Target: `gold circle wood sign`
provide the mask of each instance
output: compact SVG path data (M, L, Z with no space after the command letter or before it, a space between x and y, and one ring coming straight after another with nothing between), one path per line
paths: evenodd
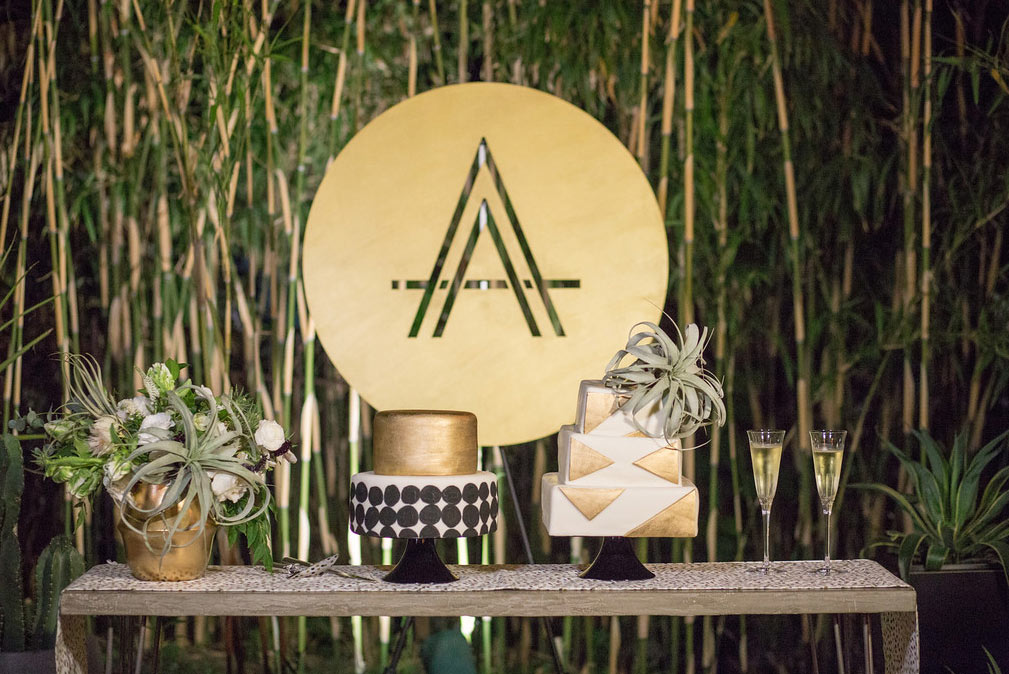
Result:
M665 296L668 268L667 243L662 220L649 184L631 155L609 131L582 110L543 92L507 84L475 83L440 88L404 101L383 113L353 138L329 168L312 205L305 234L303 271L308 304L324 347L341 374L376 408L462 409L477 414L480 444L514 444L546 436L573 419L579 380L597 378L636 321L656 318Z

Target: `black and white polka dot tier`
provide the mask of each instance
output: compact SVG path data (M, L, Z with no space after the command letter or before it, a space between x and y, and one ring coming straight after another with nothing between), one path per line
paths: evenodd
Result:
M357 473L352 478L350 496L350 527L353 532L363 535L388 538L448 538L481 536L495 531L499 505L497 481L493 473L483 471L471 474L448 476L405 476L377 475L372 472Z

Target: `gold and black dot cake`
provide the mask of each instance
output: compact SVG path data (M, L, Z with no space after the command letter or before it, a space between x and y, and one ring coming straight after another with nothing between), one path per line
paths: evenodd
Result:
M350 527L353 532L376 537L425 539L481 536L495 531L499 505L497 481L493 473L477 470L477 418L470 412L413 410L390 410L377 413L374 424L373 471L358 473L352 477L350 497Z

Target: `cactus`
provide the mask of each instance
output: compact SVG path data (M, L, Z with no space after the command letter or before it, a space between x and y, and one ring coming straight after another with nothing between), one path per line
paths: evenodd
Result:
M28 643L30 647L36 650L54 647L59 607L59 598L63 589L84 572L84 560L69 538L64 535L55 536L41 554L35 568L35 597L31 610L31 630Z
M38 650L50 648L54 645L60 593L71 581L84 572L84 561L67 536L56 536L43 551L35 568L35 597L30 610L26 612L21 572L21 555L16 531L24 482L22 450L17 437L4 433L0 453L0 589L0 652L24 651L26 647ZM26 636L26 613L30 614L31 630Z
M0 651L22 651L25 647L25 639L20 547L16 533L24 480L21 447L16 437L4 433L0 458L0 588L4 588L0 594Z

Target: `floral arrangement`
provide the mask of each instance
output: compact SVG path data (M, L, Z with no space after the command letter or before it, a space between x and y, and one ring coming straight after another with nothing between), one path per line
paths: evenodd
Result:
M626 346L615 354L607 366L602 383L617 393L630 396L621 407L631 412L635 424L641 432L647 432L637 417L638 412L648 409L657 403L663 422L664 437L668 440L688 437L700 429L713 424L724 425L726 413L723 401L723 389L717 378L704 367L703 351L709 340L708 328L701 329L695 324L688 325L684 336L674 322L679 344L654 323L642 322L633 326ZM628 364L622 365L629 355L634 360Z
M43 425L48 442L35 455L46 476L66 485L73 496L88 500L102 485L119 507L124 523L151 543L146 531L152 522L164 523L168 536L162 556L171 548L170 536L179 531L186 511L195 505L200 515L197 533L201 533L208 521L228 528L229 538L234 544L239 533L246 537L254 562L272 568L269 515L270 493L264 476L281 461L297 461L282 427L274 421L262 419L252 399L242 394L216 395L208 388L180 378L185 365L170 360L152 365L142 376L144 386L134 396L116 400L103 384L99 365L89 356L71 356L70 401ZM143 509L134 502L130 492L143 483L167 486L159 505Z

